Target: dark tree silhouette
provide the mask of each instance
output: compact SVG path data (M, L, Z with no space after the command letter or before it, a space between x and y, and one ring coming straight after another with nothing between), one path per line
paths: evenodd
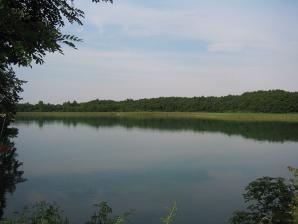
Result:
M74 6L74 0L54 0L50 1L46 0L1 0L0 3L0 64L9 65L16 65L27 66L34 62L41 65L44 61L44 57L47 52L58 52L62 53L62 44L65 44L75 48L74 42L81 40L73 35L62 33L61 29L65 26L66 21L72 24L75 23L82 25L82 19L84 16L84 12ZM92 0L95 2L100 2L100 0ZM101 0L107 2L112 0Z
M5 120L8 123L10 119L16 111L16 106L17 102L22 98L18 95L24 90L21 87L24 82L24 81L18 79L15 75L14 71L11 69L6 70L0 67L0 114L2 113L6 115L7 117ZM4 119L0 121L1 127L0 125L1 128L4 121Z
M12 90L18 96L5 99L10 101L7 110L14 110L14 104L20 99L18 95L20 91L20 87L23 82L16 78L12 69L11 65L26 66L31 66L32 63L40 64L44 63L44 58L47 53L52 52L58 52L63 53L62 46L64 44L69 46L75 48L75 42L82 41L74 35L62 33L62 29L68 21L71 24L76 23L82 26L82 19L84 16L84 12L74 6L74 0L0 0L0 79L1 83L0 90L0 100L5 96L5 90ZM92 2L99 2L103 1L108 2L112 2L112 0L92 0ZM6 102L1 101L1 105ZM4 81L9 79L9 82Z
M245 202L248 203L247 211L237 211L234 215L231 220L231 224L294 224L294 215L293 210L297 204L296 197L296 189L295 185L291 182L287 182L282 178L278 178L264 177L256 180L250 183L246 188L246 193L244 194Z

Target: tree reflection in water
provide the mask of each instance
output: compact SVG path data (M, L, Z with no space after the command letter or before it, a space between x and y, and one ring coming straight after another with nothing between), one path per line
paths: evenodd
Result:
M252 182L246 187L244 197L245 201L248 205L246 211L236 211L230 221L231 224L292 224L297 223L295 211L297 207L298 171L290 167L290 171L294 173L294 178L289 180L282 178L277 178L267 177L259 178ZM23 163L17 160L17 156L16 149L12 140L17 134L17 129L6 129L6 130L0 140L0 219L2 218L4 210L6 206L6 197L8 193L12 194L15 190L17 184L26 181L23 177L24 173L21 169ZM41 204L47 208L45 211L50 211L50 214L52 214L51 205Z
M26 181L23 177L24 172L21 169L23 163L17 160L17 156L16 149L12 140L13 138L17 136L18 130L14 128L6 128L2 135L0 141L0 219L2 218L6 204L6 199L7 193L12 194L15 190L17 184Z

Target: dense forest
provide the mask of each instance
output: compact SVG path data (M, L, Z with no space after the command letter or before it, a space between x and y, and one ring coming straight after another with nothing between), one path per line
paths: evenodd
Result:
M62 104L46 104L41 101L35 105L27 103L18 104L17 109L18 112L50 112L54 111L59 112L124 112L147 111L153 111L170 112L174 111L187 112L246 112L279 113L291 113L298 112L298 92L289 92L281 90L270 90L266 91L262 91L246 92L240 95L231 95L219 97L206 97L202 96L189 98L185 97L163 97L148 99L142 99L136 100L128 99L123 101L103 100L96 99L92 101L80 103L75 102L66 102Z

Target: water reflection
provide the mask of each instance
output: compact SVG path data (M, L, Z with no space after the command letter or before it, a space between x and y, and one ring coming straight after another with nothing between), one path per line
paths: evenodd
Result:
M8 197L9 202L5 211L8 217L16 211L21 211L23 206L33 204L37 201L57 202L65 211L66 215L71 218L71 223L84 223L92 214L92 204L107 200L116 213L132 209L137 209L131 218L133 223L151 224L160 222L165 207L176 201L179 208L175 223L193 223L216 224L227 223L234 210L244 206L241 195L245 186L259 176L285 176L287 165L297 166L297 124L292 123L207 121L188 119L142 119L107 117L105 118L65 118L19 119L14 125L21 131L15 143L23 149L18 151L20 160L24 162L24 170L29 181L18 186L12 197Z
M283 178L262 177L253 181L246 187L244 196L245 200L248 205L246 211L236 211L228 223L233 224L295 224L297 220L297 214L293 211L297 205L297 185L298 169L290 168L294 174L296 179L293 181L288 181ZM35 223L53 223L53 219L55 219L54 223L63 223L67 224L73 222L68 222L69 218L64 217L63 210L60 209L59 205L53 204L52 205L45 202L37 202L35 205L24 210L21 214L26 214L22 220L22 223L26 223L33 219L40 220ZM106 201L99 204L95 204L96 210L87 223L90 224L105 224L130 223L130 216L136 211L132 210L123 213L119 216L112 216L113 210ZM168 208L168 213L158 223L170 224L177 223L185 223L183 222L175 222L177 208L175 203L169 210ZM18 223L20 222L9 219L7 223ZM146 223L144 220L136 223Z
M96 128L121 126L129 129L132 128L153 129L169 131L175 131L188 130L196 132L205 132L222 133L228 135L238 135L248 139L251 139L263 141L278 142L291 141L298 142L298 123L282 122L250 122L207 120L179 118L143 118L97 117L54 117L44 117L40 118L32 117L19 117L17 121L19 123L37 123L41 128L48 123L61 123L68 126L87 125Z
M12 194L16 189L17 184L26 181L23 177L24 172L21 169L23 163L17 160L17 156L16 149L12 140L17 134L18 130L14 128L6 128L0 140L0 220L4 214L4 210L6 206L6 197L8 193Z

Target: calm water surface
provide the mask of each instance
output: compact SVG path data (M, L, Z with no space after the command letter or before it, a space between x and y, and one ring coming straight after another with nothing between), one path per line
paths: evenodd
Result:
M18 155L17 159L23 163L24 177L28 180L16 186L15 192L7 197L5 216L21 209L24 205L33 203L38 200L55 201L61 206L74 223L84 223L93 212L92 204L107 200L116 213L136 209L131 218L132 223L152 224L160 223L160 218L165 212L165 207L169 207L173 202L177 202L178 212L176 223L189 223L216 224L227 223L234 210L244 208L242 194L246 185L258 177L267 176L280 176L287 177L288 173L286 167L290 165L298 168L298 124L293 123L249 122L233 122L180 119L126 119L114 118L30 119L18 119L13 126L19 129L18 137L14 139Z

